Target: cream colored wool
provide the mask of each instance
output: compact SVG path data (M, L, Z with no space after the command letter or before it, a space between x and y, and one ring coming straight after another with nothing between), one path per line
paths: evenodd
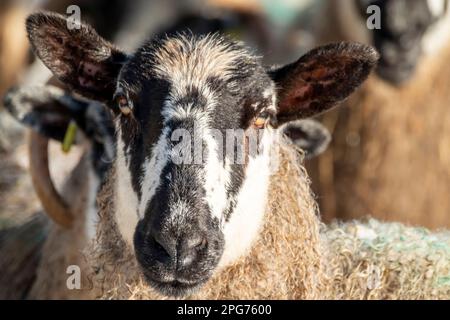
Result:
M320 223L315 202L309 188L309 181L303 167L298 164L301 156L290 146L282 146L280 150L281 165L271 179L270 196L265 225L250 254L229 267L219 271L201 290L187 298L195 299L394 299L450 298L450 236L449 232L431 233L423 229L408 228L399 224L385 224L372 220L366 223L355 222L325 226ZM99 199L101 219L97 241L87 252L94 271L92 277L96 298L109 299L157 299L164 298L148 287L143 280L131 249L126 246L119 234L113 218L111 180L102 191Z
M265 224L262 231L251 252L231 266L217 272L215 276L198 292L189 297L189 299L311 299L320 298L323 278L322 270L323 262L316 203L311 195L307 175L303 167L298 165L300 155L290 146L281 146L281 164L277 172L271 177L270 196ZM94 269L93 282L100 297L106 299L154 299L163 298L147 286L143 281L131 249L127 247L119 235L114 219L112 198L113 199L112 181L108 182L99 197L101 219L98 232L98 241L88 252ZM110 178L114 176L113 171Z
M324 226L318 219L316 202L310 192L308 176L301 165L302 155L291 145L282 145L280 149L280 165L276 173L271 177L270 194L264 226L250 253L231 266L218 271L206 285L188 298L193 299L426 299L436 298L450 300L450 232L431 233L425 229L406 227L400 224L381 223L373 220L364 223L354 222ZM86 247L85 236L81 227L84 223L84 218L80 216L73 231L66 231L54 226L47 239L37 273L37 279L28 298L45 299L166 299L145 284L143 280L132 249L127 246L120 236L114 217L113 188L114 170L110 171L109 182L104 185L98 198L100 219L96 241ZM66 285L67 276L66 270L69 265L80 265L83 278L81 290L69 290ZM83 168L84 158L72 176L72 184L84 181ZM76 198L81 210L86 202L86 192L71 193Z

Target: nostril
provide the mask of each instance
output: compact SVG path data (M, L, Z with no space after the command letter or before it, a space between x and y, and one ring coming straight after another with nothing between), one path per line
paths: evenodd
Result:
M208 243L206 238L202 237L199 241L198 240L194 247L198 250L202 250L206 248Z
M207 239L202 237L186 240L185 240L180 244L178 248L177 263L177 268L182 269L190 266L196 261L198 256L206 249L208 244Z
M186 241L185 242L182 246L185 251L194 251L203 250L207 245L207 239L204 237L195 237L197 238L192 238Z
M173 258L175 253L174 246L170 245L170 243L161 239L156 236L152 236L153 248L156 254L160 261L165 262L166 262L172 258Z
M167 250L165 250L163 246L155 239L154 240L154 245L156 250L161 252L168 253Z

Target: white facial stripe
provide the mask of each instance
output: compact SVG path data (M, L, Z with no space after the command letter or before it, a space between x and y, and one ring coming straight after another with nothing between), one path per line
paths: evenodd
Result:
M216 105L216 98L206 82L208 76L219 76L227 78L230 64L237 57L235 52L228 52L225 47L210 46L209 39L205 38L195 51L191 52L190 56L179 55L173 58L177 60L168 65L168 57L164 57L165 61L161 60L161 68L157 69L158 74L173 83L169 97L164 106L162 113L164 123L173 120L181 120L191 117L195 122L195 129L192 139L198 139L197 143L201 145L203 140L206 145L206 158L201 160L205 170L205 200L208 204L214 217L221 218L227 204L226 189L229 179L229 166L225 167L218 157L218 146L216 140L208 128L207 124L208 116L213 112ZM175 101L187 95L191 87L195 87L206 100L206 107L201 109L193 104L184 105L176 104ZM205 65L199 66L197 62L195 70L203 72L193 72L184 68L186 63L191 63L197 59L205 61ZM166 43L169 48L173 45L190 47L190 44L175 38L175 43ZM183 141L181 146L177 145L177 150L190 150L191 145L184 145L191 141ZM204 55L209 56L211 60L198 59ZM186 48L176 53L186 52L192 48ZM171 69L177 64L182 67L179 69ZM185 211L176 210L175 212L185 213ZM162 50L158 54L166 52ZM154 195L149 195L150 199Z
M176 145L176 149L184 154L189 154L191 163L204 165L204 173L205 183L203 187L205 188L205 201L209 206L212 212L212 216L216 217L220 220L227 204L226 189L230 179L230 169L229 164L223 164L222 156L224 146L219 146L216 138L212 130L208 128L208 120L206 112L195 112L195 121L193 134L186 131L189 135L189 139L184 139ZM194 150L192 150L191 139L196 139L195 144L202 148L203 142L205 143L204 158L202 153L200 159L195 159ZM181 114L179 112L171 114L177 117ZM192 112L188 115L192 116ZM212 109L211 104L209 105ZM220 133L220 131L215 132Z
M249 251L253 242L257 237L263 221L266 206L269 181L271 172L270 163L271 145L273 144L274 134L273 130L269 128L264 131L260 144L262 149L258 156L249 158L244 182L236 198L236 206L229 221L224 226L225 247L223 255L220 262L220 268L230 264Z
M206 195L205 199L211 210L212 216L221 220L224 211L227 205L226 189L230 181L230 168L228 159L222 159L223 151L219 147L211 131L207 129L202 132L204 132L203 139L205 142L207 150L207 155L205 161L205 186Z
M167 124L170 120L182 120L190 117L194 119L197 131L190 139L197 139L200 146L204 140L208 148L207 156L205 160L206 168L206 200L212 209L215 215L219 216L219 212L226 204L225 177L222 166L217 158L216 147L215 140L208 134L207 125L207 113L214 109L215 101L213 94L206 84L198 88L200 92L206 99L207 103L205 108L201 109L197 107L192 103L185 105L176 104L175 101L184 95L188 94L188 87L177 85L173 86L168 99L165 102L162 112L163 120L163 124ZM142 198L139 207L139 215L141 219L144 215L147 208L161 182L161 177L162 171L168 162L172 151L169 145L169 132L171 128L164 126L163 131L156 144L152 149L152 156L147 160L143 164L142 194ZM182 152L182 154L192 154L191 145L191 140L184 140L177 144L177 150ZM171 210L171 214L178 212L181 214L186 214L187 210Z
M164 127L157 142L153 148L151 157L144 162L142 167L143 173L143 178L141 184L142 185L141 190L142 198L139 207L139 214L140 218L144 217L148 205L155 194L158 187L159 187L161 180L161 174L169 159L168 159L170 151L169 148L169 134L170 128Z
M117 138L118 142L117 147L116 172L115 209L116 220L120 231L125 241L131 245L133 242L133 237L136 226L138 222L138 198L132 187L131 175L126 162L126 156L123 151L124 149L124 144L121 137L121 131L119 123L116 121Z
M206 156L202 161L205 171L205 199L212 211L212 215L220 219L227 205L226 188L229 181L229 167L224 167L218 156L218 149L217 142L209 130L207 124L208 116L213 112L216 105L216 100L214 94L210 89L207 82L211 77L219 77L223 82L231 79L236 60L243 58L254 59L243 49L230 48L229 44L218 37L210 36L194 41L185 37L182 36L166 40L154 54L155 66L154 70L156 75L172 83L171 91L162 111L164 124L171 120L181 120L191 117L200 131L199 136L194 135L193 139L198 139L197 143L205 142L206 148ZM159 176L168 159L156 163L156 156L152 157L144 166L153 172L144 173L142 192L142 199L139 212L142 216L148 203L154 195L156 188L159 184ZM206 105L203 110L193 104L179 105L175 101L188 95L193 87L206 99ZM169 152L167 145L156 147ZM178 150L183 149L189 149L187 145L177 146Z

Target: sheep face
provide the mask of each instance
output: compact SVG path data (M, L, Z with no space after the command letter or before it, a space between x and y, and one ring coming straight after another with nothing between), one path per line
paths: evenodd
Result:
M115 163L115 216L122 237L136 253L136 257L149 284L167 295L185 295L207 281L216 270L231 263L248 251L263 221L271 166L271 149L278 126L293 120L310 117L337 105L364 81L377 60L377 53L368 46L344 43L330 45L311 51L294 63L278 69L268 70L242 44L216 36L199 37L181 36L151 41L145 44L132 55L126 55L98 36L91 27L83 24L79 30L68 30L63 16L40 12L27 18L27 30L36 53L52 72L72 90L88 98L104 103L115 116L117 153Z
M425 48L430 46L429 42L434 40L428 40L436 35L440 35L447 32L435 27L439 20L449 19L446 16L445 0L356 0L357 6L360 10L361 14L361 29L366 29L365 22L368 16L374 14L376 11L367 10L369 6L376 5L380 10L380 28L376 28L369 30L365 42L373 44L380 53L380 61L377 70L379 76L392 84L399 85L409 80L413 75Z

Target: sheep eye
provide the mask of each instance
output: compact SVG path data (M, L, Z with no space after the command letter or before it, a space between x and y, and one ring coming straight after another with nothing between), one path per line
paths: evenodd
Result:
M253 126L259 129L263 129L265 127L269 120L270 116L270 114L266 112L262 112L255 118Z
M127 95L121 90L117 92L116 92L114 96L114 100L116 103L119 109L123 115L128 116L132 111L132 105Z

